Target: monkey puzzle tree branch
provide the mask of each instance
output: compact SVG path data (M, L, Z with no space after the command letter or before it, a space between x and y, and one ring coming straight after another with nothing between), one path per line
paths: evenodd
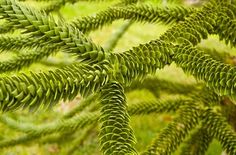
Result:
M73 130L80 128L86 127L86 126L97 122L99 118L99 114L97 111L95 112L82 113L81 115L75 116L71 118L59 120L52 123L45 124L38 126L28 123L18 122L7 116L0 116L0 121L8 126L13 129L15 129L19 131L27 133L27 135L22 136L18 138L8 139L6 139L2 141L0 141L0 148L13 146L16 145L23 144L34 140L40 137L49 135L58 132ZM160 113L167 112L174 112L181 106L185 105L188 101L184 99L179 98L175 98L173 99L172 99L160 101L159 100L147 102L142 102L134 104L132 104L128 107L127 111L131 116L136 115L144 115ZM137 112L137 108L141 108L138 110Z
M152 143L144 153L141 154L146 155L154 155L158 154L159 155L166 154L170 154L176 150L178 145L182 142L187 135L198 123L198 117L200 116L199 109L194 103L190 103L190 104L185 105L181 108L179 116L175 119L164 129L162 131L154 140ZM179 138L174 138L177 137Z

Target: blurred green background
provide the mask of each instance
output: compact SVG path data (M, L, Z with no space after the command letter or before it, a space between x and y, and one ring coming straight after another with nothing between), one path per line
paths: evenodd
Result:
M146 146L148 146L161 129L165 127L175 116L175 114L163 114L161 115L139 116L131 117L131 125L134 131L137 141L136 147L138 151L144 150ZM171 26L167 26L159 24L153 24L133 23L131 26L118 43L114 51L117 52L122 52L140 44L145 43L157 38L167 30ZM63 154L70 145L70 139L67 143L59 144L55 143L49 144L33 142L25 145L21 145L3 150L0 150L0 154L7 155L54 155ZM68 4L59 11L68 22L80 16L92 15L111 6L117 2L116 0L108 0L104 2L83 2L83 1L73 4ZM17 111L20 115L19 120L22 119L38 124L47 122L51 122L59 118L57 116L70 110L79 102L80 98L79 97L71 102L62 102L49 111L39 111L35 113L29 113L26 111ZM186 83L194 83L196 82L192 76L185 75L181 69L172 64L171 66L165 67L162 71L157 71L156 76L162 79L168 79L168 80ZM79 155L97 155L101 154L99 151L98 133L96 129L93 129L84 142L79 146L74 154ZM89 34L93 41L98 44L104 46L112 35L125 21L119 20L113 23L112 25L106 26ZM208 39L201 42L200 47L206 47L229 53L229 52L233 55L235 54L236 50L231 48L218 40L219 40L217 36L211 36ZM155 96L147 90L143 89L144 90L138 90L127 93L127 103L134 103L141 100L148 100L155 99ZM0 139L12 137L16 137L20 134L12 131L2 124L0 124ZM220 155L222 151L218 141L213 141L208 150L207 155ZM54 69L40 63L36 63L29 68L20 72L23 72L31 70L36 71ZM153 5L163 5L153 0L144 2ZM169 98L168 94L161 94L161 98ZM7 55L1 57L2 60L9 56ZM60 54L56 57L60 58L64 56ZM76 131L78 135L82 131ZM33 2L28 5L34 5ZM178 151L174 154L178 155ZM15 74L14 72L9 74ZM38 6L43 6L44 4Z

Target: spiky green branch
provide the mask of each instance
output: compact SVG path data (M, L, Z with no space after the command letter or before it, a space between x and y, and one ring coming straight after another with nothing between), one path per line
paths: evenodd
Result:
M98 29L105 25L110 24L115 20L122 19L128 19L132 21L146 22L155 23L161 22L167 24L168 24L184 20L186 16L188 16L194 12L196 11L193 9L186 8L182 7L166 8L154 8L147 5L142 5L138 6L132 5L131 6L123 7L112 7L104 11L102 11L98 13L94 16L89 16L77 19L76 20L72 22L75 26L77 28L82 32L87 32Z
M134 134L130 126L129 125L129 114L128 116L126 101L123 88L120 84L113 82L114 83L110 83L103 88L101 94L101 103L102 107L101 112L101 116L100 120L102 124L100 134L99 133L100 139L101 149L105 155L113 155L118 154L122 155L129 154L137 154L135 148L134 149L135 139L133 134Z
M27 133L27 135L22 136L18 138L8 139L6 139L2 141L0 141L0 148L5 147L16 146L14 145L23 144L32 141L40 137L45 136L58 132L74 131L78 128L82 128L94 123L96 123L100 116L98 112L90 112L86 113L83 113L77 116L67 119L63 119L55 122L51 124L51 123L46 124L39 126L34 125L29 123L18 122L14 120L9 117L4 115L0 117L0 121L8 126L13 129L15 129L19 131ZM153 113L160 113L165 112L176 111L176 109L182 105L186 104L186 100L176 99L177 100L169 99L171 100L160 101L140 102L142 103L132 104L130 105L127 110L130 116L131 115L138 115L145 114L147 115ZM143 110L136 111L138 107Z
M236 140L236 135L231 126L229 125L224 117L218 113L214 112L214 111L209 109L209 110L206 111L203 116L203 122L206 127L208 134L210 134L210 136L212 136L218 139L220 142L224 150L226 150L227 154L232 155L236 154L236 143L235 138Z
M209 146L213 139L213 137L208 133L206 127L205 129L204 125L203 123L202 127L198 128L195 132L191 134L189 139L184 143L184 147L182 147L180 155L201 155L205 154Z
M44 44L49 44L51 43L59 47L63 47L67 49L67 51L71 53L75 53L83 59L91 58L92 55L92 60L99 61L105 58L105 54L103 49L99 46L95 45L92 41L86 38L81 32L76 30L74 27L67 25L59 25L60 23L56 23L53 17L49 17L44 13L33 10L14 0L0 0L0 14L3 18L7 20L17 28L21 28L27 30L24 31L32 36L42 38L37 42ZM93 51L92 54L84 54L89 51Z
M179 116L164 129L153 142L149 148L148 146L148 150L143 153L143 155L154 155L158 154L159 155L166 154L170 154L176 150L178 145L182 142L187 135L198 123L198 118L200 114L198 109L196 105L190 103L189 105L184 105L184 106L181 110Z

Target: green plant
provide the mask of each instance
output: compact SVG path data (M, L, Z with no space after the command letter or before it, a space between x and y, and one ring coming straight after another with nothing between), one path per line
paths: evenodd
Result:
M182 7L179 1L173 1L173 5L169 7L154 7L135 0L124 0L95 15L76 19L70 22L66 22L58 10L67 3L75 3L77 0L46 1L50 4L39 9L27 6L22 2L11 0L0 0L0 14L3 24L0 32L7 34L1 36L0 48L2 52L10 51L16 54L14 58L0 62L0 72L4 73L19 70L58 52L70 54L70 63L61 62L57 63L45 61L48 64L52 63L59 68L50 71L37 73L33 72L14 75L1 75L0 82L0 103L1 111L5 112L23 108L35 111L40 108L49 109L61 100L72 100L79 94L84 98L78 106L54 122L37 126L26 122L18 122L5 113L0 116L1 122L18 131L25 133L25 135L12 139L1 139L0 148L9 147L38 139L43 142L73 139L72 146L67 153L72 154L77 145L100 123L99 136L101 152L108 155L139 154L135 147L136 140L132 129L129 123L130 116L137 115L148 115L152 113L177 112L177 116L153 141L141 154L156 154L163 155L172 153L182 144L181 154L203 155L214 138L219 141L226 152L231 155L236 155L236 135L234 131L235 103L235 80L236 68L231 64L226 64L221 54L216 54L209 50L197 46L203 39L207 39L209 35L218 35L221 40L233 47L236 45L235 30L236 5L235 1L229 1L211 0L199 8ZM112 51L118 40L125 31L134 22L162 23L173 26L157 39L133 48L124 52L116 53ZM190 85L161 80L153 76L157 70L171 64L174 63L186 73L192 75L201 82ZM89 32L110 24L117 19L129 20L114 36L107 44L106 49L96 44L88 37ZM127 105L125 91L130 91L139 88L148 88L158 99L153 101L148 101ZM177 97L163 100L159 99L160 91L165 91L170 94L182 94ZM76 130L82 131L78 138L72 136ZM52 11L57 12L57 21L51 13Z

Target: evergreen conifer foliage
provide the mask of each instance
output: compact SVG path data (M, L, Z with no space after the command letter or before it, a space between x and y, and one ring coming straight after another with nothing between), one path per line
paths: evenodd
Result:
M184 6L177 0L171 1L176 5L170 6L153 6L145 4L145 1L131 0L123 0L92 16L79 17L67 23L61 16L59 9L69 3L80 3L80 0L38 0L34 3L47 2L47 6L38 9L27 5L27 0L0 0L0 17L3 23L0 27L0 54L8 52L16 53L14 58L0 62L0 72L3 73L0 78L0 108L2 112L0 116L0 121L11 129L23 133L18 137L0 139L0 149L36 141L42 143L57 141L71 143L71 147L63 154L72 154L76 151L77 145L81 144L94 127L99 126L99 142L101 152L106 155L134 155L138 154L153 155L170 155L180 148L180 155L204 155L213 139L217 139L227 154L236 155L236 136L234 122L229 117L235 116L234 112L236 93L236 68L231 64L227 64L216 57L221 55L210 52L206 49L197 46L202 40L207 39L209 35L218 35L220 39L232 47L236 47L236 2L232 0L210 0L197 9ZM137 115L147 115L168 112L176 113L176 118L156 136L146 149L140 152L135 146L137 142L134 132L130 123L130 117ZM129 27L135 22L140 23L165 24L171 27L158 38L119 53L113 52L114 46ZM51 123L36 125L27 121L19 122L5 113L17 110L28 109L34 112L39 109L50 109L62 100L72 100L80 95L84 98L78 106ZM41 72L20 73L15 75L3 74L10 72L15 72L27 67L34 63L38 62L58 52L67 53L74 59L70 63L61 65L53 62L57 69ZM186 73L192 75L198 80L197 84L190 85L159 79L153 76L157 72L173 62ZM128 20L112 37L105 48L95 43L89 37L89 32L96 30L115 21L116 20ZM126 92L145 87L156 96L157 100L127 104ZM170 99L160 99L157 92L164 91L174 96ZM56 12L60 15L56 18L50 13ZM96 0L90 0L90 3L96 3ZM74 137L77 131L81 133Z

